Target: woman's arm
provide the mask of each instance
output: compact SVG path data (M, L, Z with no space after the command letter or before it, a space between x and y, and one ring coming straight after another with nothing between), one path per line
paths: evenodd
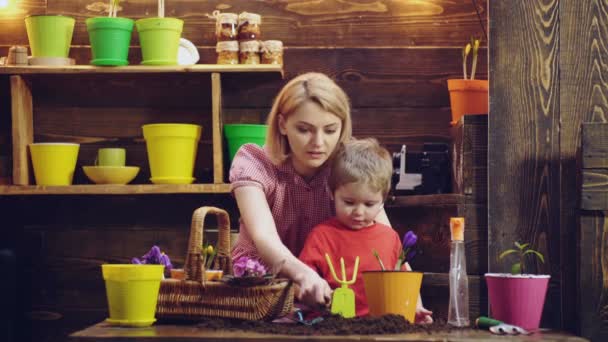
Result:
M271 266L285 260L280 273L293 280L299 287L297 298L311 305L328 303L331 297L331 289L325 280L296 257L289 250L281 241L264 192L255 186L243 186L235 189L234 193L245 228L253 241L260 257L265 264Z

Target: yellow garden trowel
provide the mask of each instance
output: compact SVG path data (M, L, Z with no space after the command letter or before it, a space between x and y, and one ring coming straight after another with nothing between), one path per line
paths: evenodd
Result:
M346 277L344 260L341 256L340 260L342 275L342 279L339 279L336 274L331 260L328 254L326 252L325 257L333 277L341 286L341 287L334 290L332 298L331 311L332 314L338 314L346 318L350 318L355 317L355 295L353 290L347 286L354 284L356 280L359 262L359 256L356 257L353 275L351 280L347 282Z

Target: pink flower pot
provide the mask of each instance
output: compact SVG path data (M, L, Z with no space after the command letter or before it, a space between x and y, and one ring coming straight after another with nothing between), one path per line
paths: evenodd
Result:
M488 288L491 314L492 318L502 321L506 323L516 325L528 330L534 330L539 328L541 318L550 275L523 275L497 274L487 273L485 276Z

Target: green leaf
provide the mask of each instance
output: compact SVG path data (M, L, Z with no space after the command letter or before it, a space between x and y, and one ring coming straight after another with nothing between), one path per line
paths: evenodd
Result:
M506 250L500 254L498 258L499 258L499 260L503 259L506 256L513 253L518 253L518 251L513 249L510 249Z
M530 249L523 253L523 255L524 255L532 253L536 255L540 260L543 264L544 262L544 256L540 253L534 250Z
M526 244L522 244L521 247L522 250L529 246L529 243L524 243Z
M520 250L522 249L522 247L520 243L516 241L515 243L514 241L515 246Z
M521 274L521 263L516 263L512 265L511 270L511 274Z

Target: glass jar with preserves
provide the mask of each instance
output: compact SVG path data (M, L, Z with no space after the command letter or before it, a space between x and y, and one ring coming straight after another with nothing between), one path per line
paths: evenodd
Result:
M261 60L262 64L278 64L283 65L283 45L282 41L278 40L267 40L262 43L261 49L262 53Z
M238 36L238 15L235 13L218 13L216 17L216 38L218 42L224 41L237 40Z
M238 41L249 40L257 40L261 39L261 16L258 14L245 12L241 12L238 17Z
M239 57L240 64L260 64L260 54L259 56L260 48L260 42L256 40L246 41L240 42L239 47L240 48Z
M217 43L216 47L217 57L217 64L239 64L239 46L238 41L223 41Z

